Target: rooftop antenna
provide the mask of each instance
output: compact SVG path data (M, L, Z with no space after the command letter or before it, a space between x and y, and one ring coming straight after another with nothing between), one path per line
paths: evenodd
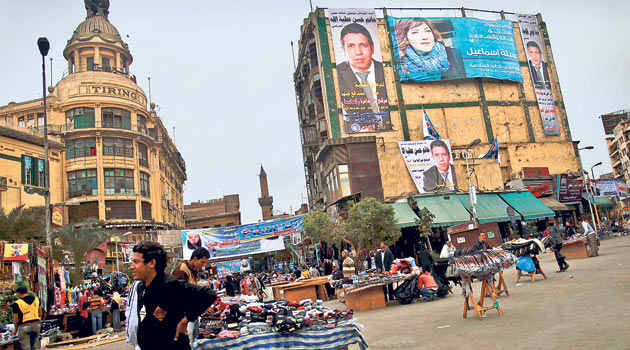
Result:
M173 142L176 146L175 135L175 126L173 126Z
M53 59L54 58L50 57L50 86L54 85L53 84L53 70L52 72L53 64Z
M291 42L292 56L293 60L294 70L296 69L296 63L294 49L294 44L292 40Z
M151 93L151 79L152 78L148 77L149 91L149 104L150 106L152 102Z
M313 9L312 0L309 0L309 3L311 12L313 12Z

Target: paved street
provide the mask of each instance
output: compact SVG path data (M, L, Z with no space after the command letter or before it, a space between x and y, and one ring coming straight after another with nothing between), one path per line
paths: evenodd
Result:
M555 273L557 266L552 252L540 256L541 265L548 276L548 280L541 279L532 284L527 277L520 281L524 283L515 284L516 276L514 268L505 271L505 277L511 296L500 296L499 301L504 313L504 317L499 317L496 311L489 311L486 319L479 321L472 311L467 319L462 319L463 303L460 287L454 287L454 295L428 303L421 302L409 305L398 305L396 301L384 309L355 314L357 318L365 327L363 333L371 349L415 349L423 347L440 349L628 349L630 341L628 326L630 322L630 303L627 299L630 295L630 237L621 237L602 241L599 258L570 260L570 270L564 273ZM102 349L129 349L121 343L99 348ZM339 308L340 303L335 301L328 303ZM476 282L474 288L478 294L480 284Z

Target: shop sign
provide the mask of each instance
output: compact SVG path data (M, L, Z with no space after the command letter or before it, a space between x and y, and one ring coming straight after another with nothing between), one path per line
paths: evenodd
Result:
M536 197L540 197L547 194L551 194L551 189L549 183L545 183L537 186L527 186L528 190Z
M567 174L561 174L557 176L558 192L558 200L562 202L563 201L576 201L580 200L582 195L583 189L583 181L579 179L569 179Z
M63 207L55 206L53 205L52 207L51 224L57 226L62 226L63 224Z

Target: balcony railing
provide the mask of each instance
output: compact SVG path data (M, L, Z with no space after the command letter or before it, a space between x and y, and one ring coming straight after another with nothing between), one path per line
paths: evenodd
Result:
M135 82L135 77L130 77L128 73L124 67L120 69L107 65L103 66L98 64L92 64L90 65L74 65L74 72L70 72L66 69L62 74L62 78L74 73L89 72L93 71L100 72L105 72L117 74L127 77Z
M68 131L85 129L96 128L105 128L112 129L127 130L144 134L153 137L153 136L149 134L148 128L144 125L140 125L132 124L123 125L123 123L116 121L96 121L98 122L84 123L68 123L64 125L55 125L54 127L58 128L61 131Z

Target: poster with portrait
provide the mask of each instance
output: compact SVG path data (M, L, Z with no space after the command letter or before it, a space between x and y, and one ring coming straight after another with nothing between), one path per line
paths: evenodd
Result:
M251 265L249 259L239 259L230 261L223 262L219 262L216 264L219 277L225 277L226 275L230 275L236 273L246 272L251 270Z
M388 99L386 90L382 56L375 13L373 9L329 9L329 19L335 58L344 124L345 133L379 132L392 130Z
M603 196L610 197L615 196L623 198L627 198L627 187L624 181L616 179L591 179L591 184L594 190L594 194L597 196Z
M512 22L508 20L493 21L462 17L442 18L416 18L408 17L404 18L388 17L389 30L393 45L394 58L401 82L418 82L473 78L492 78L509 80L519 82L523 81L513 30Z
M515 16L518 20L532 81L534 88L543 124L545 135L550 136L560 135L560 130L559 123L556 112L556 107L549 77L549 72L544 48L536 15L529 15L519 14Z
M422 193L433 192L446 192L458 190L458 184L452 160L450 142L447 138L437 140L409 141L398 142L399 148L404 162L417 188L418 192Z

